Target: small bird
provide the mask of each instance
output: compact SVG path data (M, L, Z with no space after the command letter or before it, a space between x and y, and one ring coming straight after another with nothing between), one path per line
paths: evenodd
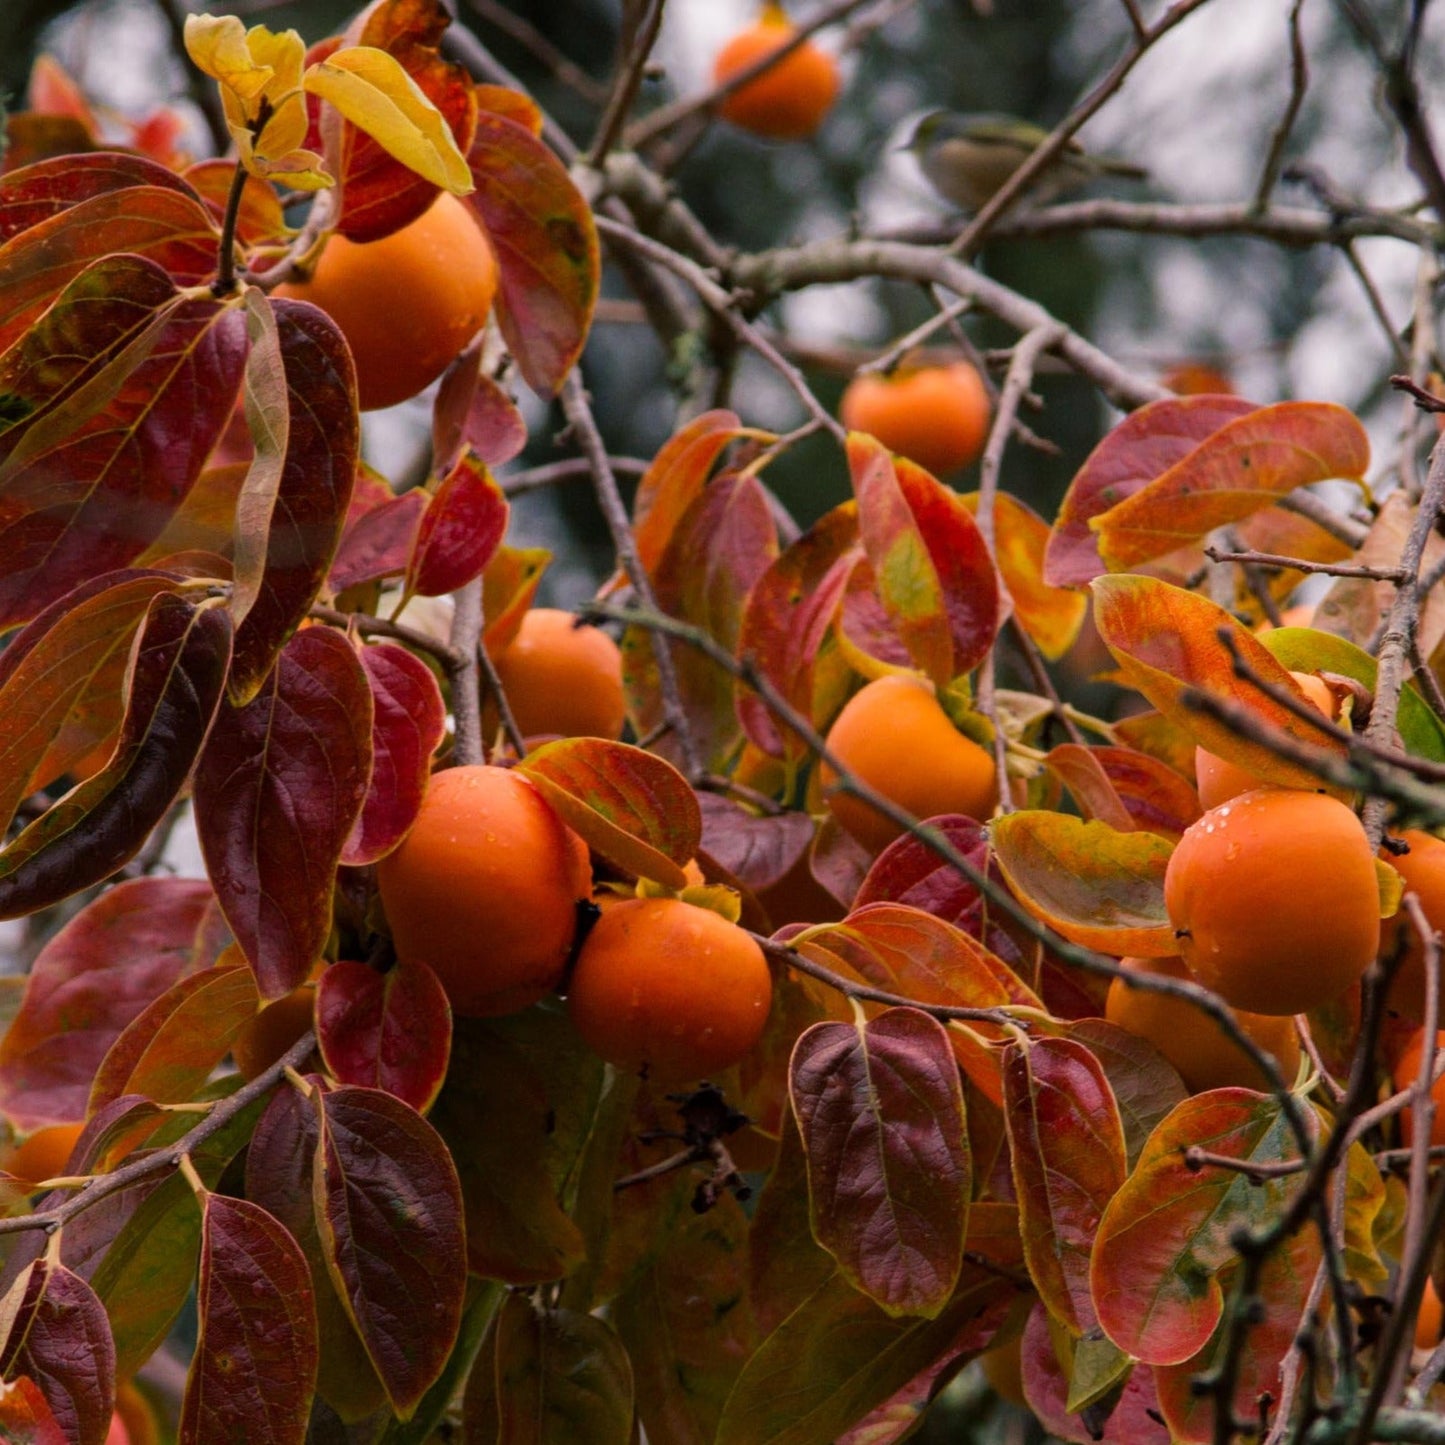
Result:
M1043 128L1001 113L965 115L937 109L921 117L903 148L912 151L924 174L941 197L966 210L977 211L983 208L1050 133ZM1025 191L1030 200L1042 201L1104 175L1143 180L1147 173L1141 168L1113 157L1091 155L1072 139Z

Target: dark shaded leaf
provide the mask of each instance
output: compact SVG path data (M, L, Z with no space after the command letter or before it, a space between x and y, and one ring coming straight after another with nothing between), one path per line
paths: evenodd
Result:
M30 1377L39 1387L70 1445L104 1445L114 1405L116 1357L109 1322L102 1304L90 1286L69 1268L56 1264L46 1272L44 1292L30 1322L23 1344L10 1366L11 1372Z

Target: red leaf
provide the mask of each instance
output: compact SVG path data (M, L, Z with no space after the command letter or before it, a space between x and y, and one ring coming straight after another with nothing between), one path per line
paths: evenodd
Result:
M326 314L308 303L279 299L270 302L276 328L263 327L269 346L258 345L251 355L279 366L281 375L259 383L248 367L247 387L272 391L279 406L284 393L284 427L275 447L258 443L257 456L237 504L236 584L231 604L237 618L236 655L230 683L231 698L242 703L254 696L284 644L301 622L322 587L342 532L355 475L359 443L353 364L343 336Z
M22 799L34 788L45 786L119 725L123 709L123 690L132 641L155 595L174 588L174 579L159 572L119 572L97 578L53 604L12 638L0 656L0 715L6 718L6 735L0 739L0 818L7 827Z
M317 1216L331 1274L397 1415L406 1420L447 1364L460 1324L467 1277L461 1193L455 1168L442 1140L420 1115L387 1093L344 1085L314 1097L322 1128L314 1182Z
M371 691L353 648L341 634L325 628L309 628L292 637L262 689L245 707L222 710L197 766L193 795L198 835L219 903L254 971L263 998L276 999L302 983L320 954L330 929L335 870L365 798L370 769Z
M250 970L240 965L213 967L181 978L133 1020L113 1043L95 1075L87 1112L91 1114L127 1095L140 1095L160 1105L189 1102L223 1059L242 1026L257 1013L259 1002Z
M480 345L470 347L444 372L434 404L432 427L433 470L445 474L456 464L465 445L471 448L488 467L498 467L516 457L524 448L528 435L525 419L512 397L488 376L479 373Z
M1077 1336L1094 1329L1096 1322L1089 1287L1090 1253L1103 1211L1126 1177L1125 1147L1119 1110L1101 1066L1086 1047L1069 1040L1041 1038L1028 1044L1011 1044L1004 1052L1004 1109L1027 1263L1045 1306Z
M738 655L752 660L767 679L801 715L814 717L814 671L819 652L840 606L857 554L857 507L850 501L832 509L776 558L755 583L747 601L738 642ZM746 734L758 747L774 755L806 756L807 744L777 721L757 697L739 690L737 706Z
M500 270L496 312L502 333L526 382L541 395L555 394L579 357L589 330L600 281L600 252L591 210L554 152L522 126L496 112L479 113L467 158L477 187L466 199L483 221Z
M431 758L445 733L445 705L433 672L420 659L400 646L384 642L361 647L359 657L372 695L372 770L365 802L343 850L340 861L352 867L372 863L392 850L401 840L417 815L430 771Z
M755 815L731 800L714 793L697 794L703 827L699 848L735 878L754 891L764 890L783 879L806 853L814 834L813 821L805 814L795 812Z
M811 1214L815 1236L834 1255L847 1278L891 1315L937 1315L947 1303L959 1279L971 1185L971 1167L958 1071L945 1029L917 1010L896 1008L861 1026L836 1023L816 1024L800 1038L793 1053L790 1090L807 1154Z
M132 659L126 713L114 754L102 771L67 794L0 851L0 917L16 917L61 900L110 876L138 852L182 790L220 700L230 649L230 622L223 610L164 593L152 602Z
M92 197L137 186L161 187L186 195L193 194L187 182L169 168L138 155L112 151L100 151L92 154L55 157L13 170L0 179L0 244L33 226Z
M392 495L386 483L362 466L359 471L344 526L328 577L328 587L337 593L355 585L401 574L405 569L420 519L429 504L429 493L418 487L398 497Z
M12 1373L30 1377L38 1386L70 1445L104 1445L114 1408L116 1355L106 1311L91 1286L62 1264L48 1269L44 1290L22 1346L9 1368Z
M1298 487L1335 478L1362 479L1369 462L1369 442L1361 423L1345 408L1329 403L1282 402L1228 421L1161 475L1088 522L1097 535L1100 554L1111 572L1128 570L1203 537L1214 528L1241 520Z
M341 960L324 969L318 983L316 1003L316 1034L327 1068L342 1083L369 1086L394 1095L421 1113L430 1108L442 1086L450 1057L451 1017L446 995L435 974L426 965L400 962L383 975L361 962Z
M38 1384L28 1377L22 1376L0 1389L0 1431L9 1445L73 1445L65 1430L57 1421Z
M284 209L275 188L259 177L248 175L245 180L235 228L237 240L246 248L288 243L296 233L286 225ZM208 206L218 225L222 222L233 188L238 163L233 159L211 158L198 161L185 167L183 174L185 180Z
M480 576L505 534L509 513L508 502L483 461L473 453L465 453L438 487L420 518L407 568L405 588L406 595L441 596L455 591Z
M567 825L577 832L594 850L626 870L679 889L687 885L680 866L694 856L701 836L701 817L695 795L679 772L664 760L631 745L594 738L561 739L530 752L518 767L539 790Z
M1098 552L1098 538L1089 521L1131 496L1182 459L1203 440L1234 419L1257 409L1255 404L1233 396L1207 395L1169 398L1146 405L1131 413L1100 442L1072 481L1062 503L1045 553L1043 579L1053 586L1081 586L1107 570Z
M214 899L208 884L200 881L152 876L120 883L85 908L45 945L32 967L18 1013L0 1040L0 1107L17 1126L26 1129L84 1118L92 1076L115 1038L132 1019L182 975L212 962L212 951L197 946Z
M206 1445L222 1439L245 1439L249 1445L302 1445L306 1437L318 1360L317 1325L309 1268L299 1245L269 1213L250 1201L207 1193L203 1206L202 1242L197 1293L198 1335L181 1410L179 1445Z
M44 408L0 435L0 499L5 503L0 529L0 628L30 619L83 580L130 564L160 532L195 480L228 419L239 383L246 342L240 312L206 297L179 297L156 310L153 319L84 383L52 408Z
M1086 747L1072 743L1055 746L1045 759L1046 765L1071 791L1085 819L1098 820L1119 831L1144 830L1175 841L1202 813L1197 793L1183 777L1161 761L1134 749L1114 747Z

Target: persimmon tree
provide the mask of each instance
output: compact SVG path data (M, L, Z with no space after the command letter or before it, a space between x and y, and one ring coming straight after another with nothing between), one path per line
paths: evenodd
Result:
M1437 1440L1445 1343L1411 1354L1426 1283L1445 1286L1445 1178L1432 1117L1441 956L1430 887L1391 859L1445 824L1439 522L1445 486L1433 310L1445 182L1416 88L1424 3L1392 38L1353 2L1337 6L1380 75L1420 193L1403 209L1278 203L1274 190L1309 73L1293 6L1294 94L1247 201L1216 207L1090 200L1029 207L1028 183L1203 0L1120 5L1127 37L1109 72L978 214L927 237L843 234L754 253L728 249L669 186L690 138L767 59L702 97L648 110L638 98L663 7L638 6L589 144L579 147L436 0L376 0L330 39L195 14L183 31L226 153L188 160L162 115L107 140L75 84L47 60L9 128L0 213L0 911L48 930L0 1040L0 1101L9 1143L80 1126L60 1173L0 1179L0 1432L8 1441L102 1445L122 1388L141 1378L163 1431L181 1441L817 1443L903 1440L975 1357L1016 1345L1026 1404L1054 1437L1129 1442ZM523 1010L453 1014L441 971L398 950L377 883L441 769L514 766L548 819L587 845L597 899L579 906L573 948L618 896L708 907L767 957L772 1002L760 1040L704 1080L605 1064L568 1016L568 982ZM1420 278L1399 377L1410 410L1382 460L1357 417L1333 402L1174 394L975 264L988 237L1108 228L1342 248L1375 234L1418 249ZM406 486L363 461L353 349L328 313L298 298L327 244L376 244L416 222L443 192L459 197L497 263L494 307L435 385L425 480ZM976 488L963 492L829 415L775 304L794 292L869 281L929 287L935 315L872 362L883 371L924 346L978 354L959 317L973 311L1008 333ZM1200 888L1253 899L1275 977L1241 1003L1202 986L1164 885L1181 838L1226 828L1197 796L1197 750L1246 771L1246 785L1317 793L1367 858L1352 881L1357 932L1327 967L1277 936L1303 894L1335 900L1327 850L1276 845L1242 888L1229 846L1190 848ZM617 567L582 611L619 637L627 738L525 738L497 671L552 559L510 535L510 494L566 474L587 476ZM687 395L628 501L584 382L604 256L687 375ZM1034 380L1063 366L1119 409L1047 518L1011 487L1011 469L1048 439ZM1243 1061L1259 1086L1188 1090L1165 1046L1106 1019L1109 986L1157 992ZM851 697L900 673L929 705L923 746L899 710L866 729L867 779L827 739ZM940 730L992 769L990 817L922 810ZM804 530L777 503L769 473L815 433L831 448L830 506ZM781 377L805 420L780 437L727 404L735 357L745 351ZM523 476L521 386L560 405L574 458ZM795 46L836 21L864 48L892 5L836 0L790 31ZM1284 997L1295 1038L1272 1052L1232 1009ZM167 872L166 841L188 819L206 876ZM1108 671L1109 716L1074 701L1079 668ZM1313 625L1279 625L1305 578L1324 578ZM707 989L709 951L647 962ZM284 1002L291 1030L263 1057L257 1022ZM190 1360L181 1386L152 1370L179 1351ZM1236 913L1229 976L1250 970ZM675 912L637 901L613 919Z

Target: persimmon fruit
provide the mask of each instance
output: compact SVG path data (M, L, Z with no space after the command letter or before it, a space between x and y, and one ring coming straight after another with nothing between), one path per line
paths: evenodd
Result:
M1397 1091L1413 1087L1419 1074L1426 1040L1424 1030L1420 1028L1413 1036L1401 1054L1392 1072L1393 1083ZM1434 1110L1430 1136L1431 1146L1445 1145L1445 1074L1434 1081L1430 1092ZM1404 1146L1408 1147L1413 1143L1413 1110L1407 1108L1401 1115L1401 1135ZM1445 1047L1445 1029L1436 1035L1436 1051Z
M855 377L845 389L840 403L839 416L846 428L871 434L886 448L913 461L939 477L971 464L982 453L988 434L992 403L978 370L964 360L945 365L898 370L888 376L869 373Z
M518 632L494 663L509 705L523 737L542 736L621 738L626 716L622 679L622 655L612 636L593 626L579 625L573 613L558 609L533 608L523 616Z
M0 1167L33 1189L45 1180L61 1176L84 1127L83 1121L42 1126L27 1136L0 1158Z
M789 140L806 139L816 133L836 99L840 82L837 62L829 53L808 39L776 63L727 95L719 106L719 115L740 128L769 139ZM763 5L757 21L732 37L720 50L714 62L713 81L718 86L787 44L797 32L779 5L770 3Z
M377 863L377 883L397 954L403 961L425 963L436 972L458 1016L493 1016L519 1011L550 993L562 976L577 931L577 905L591 896L590 858L585 843L563 823L541 794L520 772L488 765L468 765L433 775L415 822L401 845Z
M362 244L332 234L307 281L277 285L272 295L312 302L328 313L346 338L355 364L359 405L362 411L390 406L414 395L436 379L482 327L491 309L498 283L498 267L486 234L466 203L443 191L421 216L389 235Z
M886 798L920 818L946 813L961 813L982 821L990 816L998 800L997 771L991 754L955 728L927 682L911 674L890 674L867 683L841 710L826 737L828 749L845 769ZM849 794L833 791L839 775L825 763L820 778L827 806L840 825L868 849L878 852L905 831L868 802Z
M1410 851L1400 854L1382 848L1381 857L1402 875L1405 890L1416 894L1427 922L1437 931L1445 926L1445 842L1422 830L1410 829L1398 834ZM1425 947L1408 911L1403 906L1381 925L1380 958L1390 958L1398 948L1403 954L1387 994L1388 1006L1417 1021L1423 1020L1426 1001Z
M1338 799L1305 790L1262 788L1241 795L1208 811L1186 829L1169 860L1164 881L1164 902L1189 972L1233 1007L1273 1016L1300 1013L1333 1000L1359 979L1375 956L1380 936L1379 890L1373 853L1358 817Z
M1207 810L1245 792L1272 785L1246 768L1202 747L1196 748L1195 759L1196 782L1201 804ZM1333 720L1337 711L1335 697L1328 684L1314 674L1292 671L1290 675L1312 705L1326 718Z
M1231 1086L1265 1091L1271 1086L1264 1072L1213 1018L1183 998L1157 991L1132 987L1122 978L1112 980L1106 1000L1106 1019L1151 1043L1176 1070L1192 1093ZM1263 1050L1273 1056L1286 1083L1293 1082L1300 1063L1300 1046L1292 1017L1231 1010L1242 1032ZM1125 957L1120 966L1132 973L1193 981L1182 959L1175 957L1149 959Z
M617 903L603 911L581 946L567 989L568 1010L581 1038L602 1058L622 1069L646 1068L650 1078L667 1082L700 1079L739 1060L756 1045L766 1023L772 999L771 975L761 948L749 934L717 913L674 898L638 898Z

